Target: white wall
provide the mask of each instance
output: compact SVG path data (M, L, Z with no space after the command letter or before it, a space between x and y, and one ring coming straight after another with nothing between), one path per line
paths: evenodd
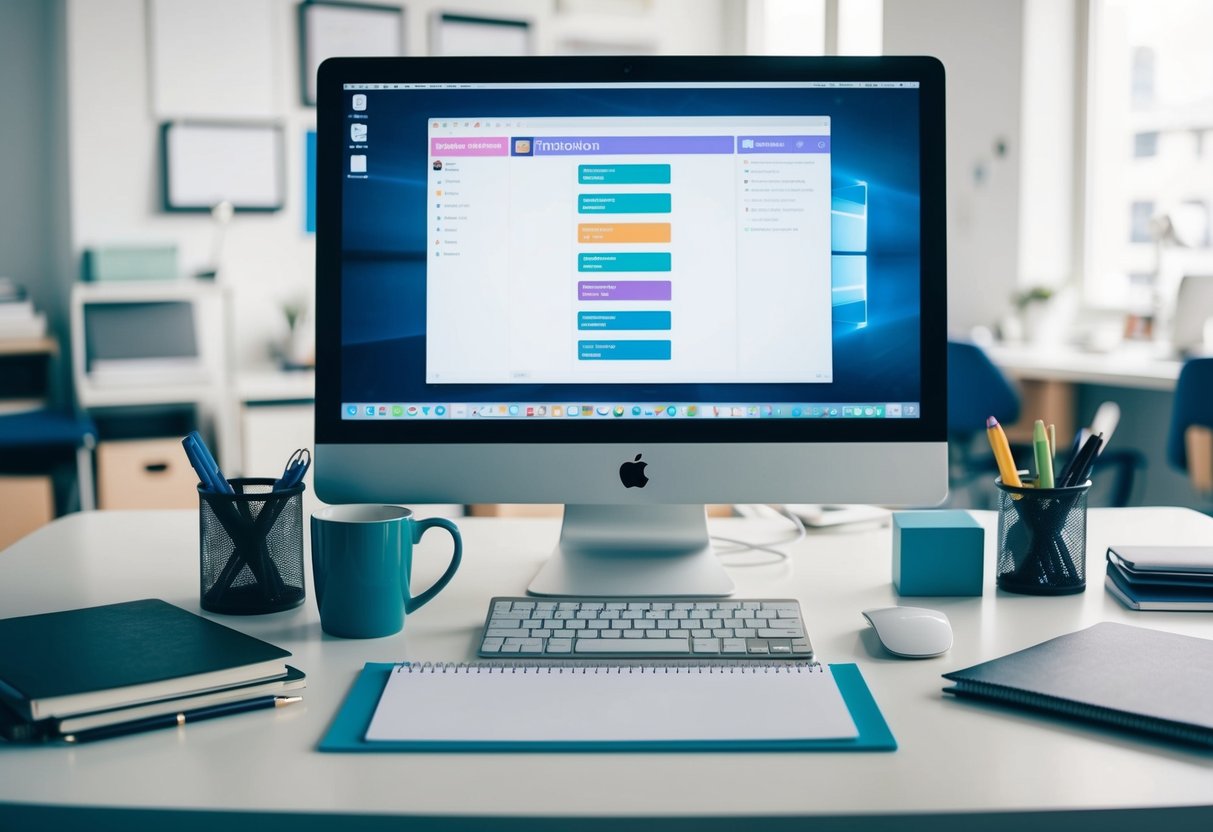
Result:
M66 83L64 71L63 4L60 0L3 0L0 4L0 114L0 219L0 274L26 287L36 307L48 316L48 330L66 344L66 288L70 283L70 262L66 254L68 221L66 111L62 96ZM67 378L63 367L53 370L51 398L61 400Z
M946 68L947 131L949 327L961 333L977 324L994 324L1006 311L1020 274L1021 104L1024 0L884 0L884 52L888 55L921 54L938 56Z
M69 143L71 198L71 246L76 257L87 246L128 242L170 242L178 244L183 270L191 274L209 263L213 231L206 215L170 215L159 212L158 118L152 113L148 53L148 5L146 0L67 0ZM268 215L238 214L227 232L223 265L236 294L235 324L238 367L269 362L269 346L286 335L280 304L311 293L314 280L314 239L303 232L304 132L315 125L315 110L299 105L296 0L246 0L272 4L274 41L265 45L273 54L275 116L285 124L287 203L283 211ZM639 43L665 54L737 51L742 34L731 24L738 12L725 0L656 0L650 6L623 3L640 9L638 16L610 12L611 4L593 1L574 4L575 13L559 14L556 0L457 0L410 0L405 6L406 54L425 55L429 15L434 10L532 19L539 53L556 52L569 37L603 43ZM206 3L186 3L192 14L205 14ZM222 62L224 43L215 43L215 59ZM234 33L242 21L230 20Z

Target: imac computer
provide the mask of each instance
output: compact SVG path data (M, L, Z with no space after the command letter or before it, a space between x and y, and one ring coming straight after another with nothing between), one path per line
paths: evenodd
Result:
M593 57L332 59L320 66L316 182L317 311L316 488L327 502L566 504L561 540L529 590L540 595L728 595L733 585L710 547L704 503L828 503L935 504L946 494L944 93L942 65L930 58Z

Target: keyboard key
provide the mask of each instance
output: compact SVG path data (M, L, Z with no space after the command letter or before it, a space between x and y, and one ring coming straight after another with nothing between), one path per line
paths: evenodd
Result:
M678 623L676 620L668 619L663 619L656 622L658 630L672 630L678 628Z
M747 639L747 649L750 654L760 654L764 655L770 652L766 642L759 639Z
M768 647L771 654L791 654L791 644L789 640L783 639L773 639L768 642Z
M596 630L585 629L583 630L579 630L573 631L576 635L577 638L598 638L600 631Z
M523 640L520 646L520 653L541 653L543 650L543 640L538 638L528 638Z
M791 643L792 653L797 655L812 654L812 648L809 642L793 640Z
M546 653L571 653L573 642L569 639L550 639L547 644L546 649Z
M720 653L720 644L718 639L712 638L695 638L692 642L694 653Z
M485 652L499 652L501 647L504 643L504 639L496 637L489 637L484 639L481 650Z
M611 621L611 628L614 630L629 630L632 626L632 621L624 619L616 619Z
M743 654L747 653L747 649L746 640L739 638L727 638L722 640L722 653L738 653Z
M520 631L517 629L492 628L485 630L485 637L515 637L520 635Z
M687 652L687 642L681 640L667 639L646 639L642 640L620 641L613 642L605 640L577 641L573 652L581 654L592 653L598 654L611 653L656 653Z
M756 635L760 638L773 639L779 639L802 638L805 633L799 628L788 628L767 628L758 630Z
M498 629L517 628L521 626L521 619L504 619L496 616L491 618L488 624L488 628Z
M531 630L531 637L548 638L552 636L553 630L539 628Z
M712 636L716 638L730 638L734 636L734 630L731 628L717 628L712 630Z
M643 631L637 629L623 630L623 635L625 639L640 639L644 637Z
M658 638L665 639L667 630L651 629L646 631L645 632L645 638Z
M601 639L622 639L622 630L611 629L609 630L603 630L599 631Z
M705 639L712 638L712 634L711 630L705 629L696 629L690 631L690 634L693 639Z
M656 629L656 622L649 619L641 619L633 621L633 628L641 630L649 630Z

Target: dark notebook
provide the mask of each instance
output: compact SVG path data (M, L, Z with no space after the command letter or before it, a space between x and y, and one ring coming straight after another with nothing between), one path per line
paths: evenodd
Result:
M159 600L149 599L96 607L0 620L0 700L23 719L34 720L85 713L213 690L284 676L289 652Z
M1140 731L1213 747L1213 641L1115 623L1105 622L978 665L943 675L957 684L944 692L981 698Z

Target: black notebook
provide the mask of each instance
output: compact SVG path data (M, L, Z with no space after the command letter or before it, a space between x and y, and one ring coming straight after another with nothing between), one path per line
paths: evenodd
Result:
M1105 622L978 665L943 675L957 684L944 692L988 699L1213 747L1213 641L1115 623Z
M0 620L0 700L24 719L33 720L74 715L220 689L285 676L289 652L159 600L149 599L96 607Z

